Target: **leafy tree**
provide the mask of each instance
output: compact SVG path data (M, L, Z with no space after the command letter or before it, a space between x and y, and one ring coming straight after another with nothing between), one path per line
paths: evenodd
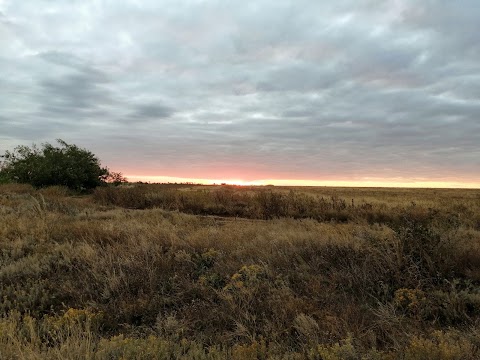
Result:
M31 147L25 146L19 146L15 148L13 152L7 151L4 156L4 160L0 172L0 179L6 179L10 181L22 183L27 183L37 187L42 187L56 185L66 186L71 189L79 191L91 189L109 182L118 184L127 180L119 173L112 173L106 167L102 167L98 158L91 152L74 145L69 144L62 140L58 139L59 146L55 146L49 143L42 144L41 149L35 145Z
M2 171L1 170L2 166L2 162L0 162L0 184L9 183L10 181L10 180L6 173Z

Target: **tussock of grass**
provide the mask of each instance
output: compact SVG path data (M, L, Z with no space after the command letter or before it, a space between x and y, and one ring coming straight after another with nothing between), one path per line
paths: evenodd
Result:
M36 190L22 186L0 186L0 311L0 358L91 359L129 358L142 359L258 359L267 358L290 359L474 359L479 357L480 272L478 191L457 190L333 189L316 188L266 191L255 188L144 186L120 189L104 188L89 196L75 197L63 188Z

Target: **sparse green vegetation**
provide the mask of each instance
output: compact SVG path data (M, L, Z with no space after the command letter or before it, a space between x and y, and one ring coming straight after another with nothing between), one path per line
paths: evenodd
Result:
M136 185L97 188L92 195L76 196L64 187L50 187L38 190L29 185L5 184L0 189L0 359L286 359L478 359L480 355L480 190L312 188L284 188L166 185Z

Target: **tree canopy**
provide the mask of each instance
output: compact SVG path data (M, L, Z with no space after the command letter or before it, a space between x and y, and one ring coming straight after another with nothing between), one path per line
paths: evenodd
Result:
M3 157L4 159L0 171L0 179L7 181L30 184L36 187L43 187L56 185L65 186L71 189L79 191L91 189L109 182L117 184L126 181L124 177L120 173L110 172L107 167L102 167L98 158L91 152L75 145L69 144L59 138L58 141L59 146L55 146L49 143L45 143L40 147L34 144L32 147L24 146L18 146L12 151L7 151Z

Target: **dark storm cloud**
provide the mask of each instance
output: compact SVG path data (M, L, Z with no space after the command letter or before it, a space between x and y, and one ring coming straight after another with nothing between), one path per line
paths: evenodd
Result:
M139 172L163 175L206 177L205 169L211 177L222 177L222 171L234 163L239 177L254 173L271 177L319 178L328 173L343 178L360 179L368 176L468 180L480 176L480 152L477 135L480 131L480 44L478 40L479 1L473 0L450 2L436 0L417 2L412 0L270 1L265 0L252 2L182 1L55 1L45 2L0 0L0 65L2 72L0 83L0 126L3 143L11 144L50 141L58 137L91 148L107 163L132 173Z

